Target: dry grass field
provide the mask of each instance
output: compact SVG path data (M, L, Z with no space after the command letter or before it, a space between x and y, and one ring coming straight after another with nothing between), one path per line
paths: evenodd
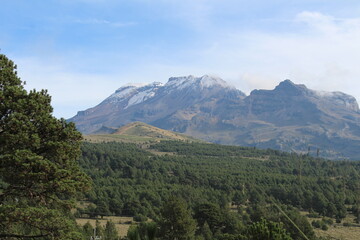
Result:
M348 217L344 219L342 223L335 223L329 227L329 229L325 231L320 229L314 229L316 236L331 240L360 240L360 224L355 224L353 216L349 215ZM127 232L131 224L135 224L132 217L123 217L109 216L102 219L79 218L75 220L81 227L88 222L94 227L96 225L96 221L99 221L101 225L105 227L106 222L111 220L115 225L120 237L123 237L127 235ZM314 220L321 220L321 218L309 218L310 224ZM347 223L351 226L344 226L343 223Z
M345 227L341 224L337 225L330 226L328 230L324 231L320 229L316 229L314 230L317 236L320 237L327 237L327 239L336 240L356 240L360 239L360 228L359 226L355 227Z
M107 221L111 221L110 220L115 223L115 225L120 237L123 237L127 235L127 232L132 223L134 223L133 218L131 217L121 217L113 216L109 216L107 217L103 217L102 219L78 218L76 220L77 224L81 226L85 225L88 221L94 228L96 224L96 221L99 221L102 226L105 227Z
M335 223L335 219L333 219L334 223L334 224L330 225L328 229L329 230L322 230L318 228L314 228L317 237L324 237L325 239L334 240L360 240L360 224L357 224L354 222L355 218L353 215L349 214L341 223ZM308 219L310 223L314 220L321 220L321 218L308 218ZM344 222L346 226L344 226Z

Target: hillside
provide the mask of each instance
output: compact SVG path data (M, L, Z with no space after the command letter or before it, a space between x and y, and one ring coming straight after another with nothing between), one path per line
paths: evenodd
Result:
M107 142L111 141L126 142L136 143L157 142L164 140L184 141L189 142L202 142L202 141L186 135L166 130L162 129L140 122L135 122L128 124L117 129L112 129L112 134L105 134L99 133L101 134L85 135L84 137L85 141L96 142L100 142L104 141Z
M98 105L85 111L81 111L71 119L80 131L86 134L97 132L111 132L115 129L135 121L140 121L156 127L181 133L209 142L224 144L276 149L289 152L294 152L340 160L345 159L360 159L360 113L356 98L340 92L325 92L308 89L305 85L296 84L288 80L282 82L272 90L254 90L248 96L219 78L207 76L199 77L189 76L172 78L165 84L157 82L139 87L130 85L122 87Z

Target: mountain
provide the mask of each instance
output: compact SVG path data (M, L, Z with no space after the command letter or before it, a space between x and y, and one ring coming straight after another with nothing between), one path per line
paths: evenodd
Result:
M120 88L97 106L80 112L70 120L76 123L78 129L86 134L115 127L119 127L135 121L141 121L157 127L182 133L211 142L234 145L252 146L304 153L337 159L349 158L354 159L360 159L360 114L358 105L354 97L340 92L322 92L309 89L304 85L294 83L289 80L282 81L274 90L253 90L248 97L239 90L229 85L222 79L205 75L201 77L190 76L170 78L166 84L156 83L140 86L130 85Z
M201 106L213 101L213 99L241 99L245 97L245 94L231 86L221 79L205 76L198 78L191 76L186 77L170 78L168 82L164 85L162 83L156 82L144 86L129 85L118 89L110 96L98 105L87 110L78 112L78 114L69 120L76 123L78 129L82 132L88 134L96 131L104 126L109 127L119 127L126 124L137 121L148 123L166 129L171 129L158 124L152 124L175 115L177 119L191 120L195 113L182 113L183 110Z

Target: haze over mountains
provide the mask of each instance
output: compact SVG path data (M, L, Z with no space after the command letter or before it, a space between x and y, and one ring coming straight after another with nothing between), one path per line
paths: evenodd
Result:
M248 96L234 87L229 85L222 79L205 75L201 77L188 76L170 78L166 84L156 82L146 85L130 85L122 87L98 105L92 108L80 112L69 120L76 123L78 129L85 134L109 131L135 121L141 121L157 127L182 133L211 142L235 145L251 146L307 153L310 149L310 154L337 159L349 158L354 159L360 159L360 112L355 97L339 92L322 92L309 89L304 85L295 84L289 80L282 81L274 90L254 90Z

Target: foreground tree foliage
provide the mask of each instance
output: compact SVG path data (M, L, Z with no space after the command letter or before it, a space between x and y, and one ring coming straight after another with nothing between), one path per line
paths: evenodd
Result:
M80 153L81 134L77 131L72 123L68 123L63 119L57 119L52 116L51 98L45 90L28 92L23 88L23 83L17 75L16 65L4 55L0 53L0 239L81 239L81 236L71 215L70 210L74 205L77 194L87 189L89 185L89 179L79 168L76 160Z

